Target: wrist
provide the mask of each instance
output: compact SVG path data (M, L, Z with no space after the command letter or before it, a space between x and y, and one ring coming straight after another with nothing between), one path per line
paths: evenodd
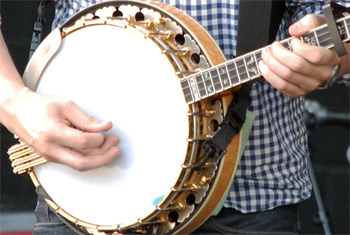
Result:
M0 122L6 126L7 128L11 130L11 123L13 123L18 115L18 110L20 110L20 106L24 106L25 105L25 101L28 100L28 95L33 92L32 91L24 86L21 87L17 87L15 88L13 87L12 91L7 93L6 96L1 97L0 108Z

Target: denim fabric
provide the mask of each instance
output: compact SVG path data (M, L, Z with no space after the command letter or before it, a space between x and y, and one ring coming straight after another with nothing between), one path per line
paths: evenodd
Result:
M200 227L192 234L235 234L268 235L276 234L285 235L294 235L299 234L300 228L298 205L289 205L287 206L282 206L271 210L259 212L244 214L232 208L223 208L218 215L210 218Z
M38 196L38 200L36 210L35 208L35 213L37 221L38 222L34 225L33 234L36 235L76 235L76 233L71 230L66 224L61 221L48 205L41 196Z

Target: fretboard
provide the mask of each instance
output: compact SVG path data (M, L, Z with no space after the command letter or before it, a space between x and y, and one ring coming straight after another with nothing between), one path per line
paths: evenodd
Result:
M262 61L261 55L263 48L241 56L240 56L221 64L186 77L182 78L180 82L183 90L186 102L190 104L217 94L260 77L261 75L258 64L261 59ZM323 25L310 31L310 32L300 38L300 40L310 45L320 46L331 49L334 45L327 25ZM350 22L350 16L337 20L337 27L341 38L344 43L350 40L350 34L349 30ZM287 49L291 50L291 46L290 44L294 37L290 37L279 42Z

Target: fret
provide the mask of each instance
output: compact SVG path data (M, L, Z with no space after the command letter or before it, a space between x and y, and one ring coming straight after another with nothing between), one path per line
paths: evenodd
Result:
M193 102L194 101L190 87L189 82L187 78L183 78L185 79L181 79L181 84L182 88L185 98L186 102L189 103Z
M262 59L261 55L262 51L262 49L259 50L255 52L257 53L254 53L255 58L257 62L261 61Z
M222 91L259 77L261 75L259 69L258 62L262 60L261 54L264 49L260 49L255 51L214 67L205 70L180 80L186 102L190 104L218 93ZM327 48L335 47L330 33L328 27L325 25L313 30L299 38L302 42L315 46L321 46ZM350 15L337 21L337 26L341 39L345 42L350 41ZM281 45L290 50L291 50L291 41L295 37L291 37L280 41Z
M321 46L320 45L319 39L317 35L317 31L314 31L314 37L315 35L314 39L315 37L315 42L317 46Z
M350 19L346 19L348 20L343 21L345 29L346 29L347 39L350 39L350 34L347 22L349 21L349 26L350 24Z
M189 83L191 87L192 93L192 95L195 101L200 100L199 92L198 90L197 83L194 76L192 76L188 78Z
M254 55L253 53L253 55L249 55L246 57L244 57L244 61L247 71L248 75L248 79L255 77L259 75L258 68Z
M311 32L302 37L300 38L303 38L303 42L304 42L310 45L317 46L318 46L316 38L315 39L314 34L315 33Z
M288 39L286 40L287 42L288 47L286 47L290 50L292 50L291 42L292 41Z
M204 83L203 78L201 74L202 73L199 73L195 75L196 80L199 92L201 97L205 97L209 96L207 94L206 88Z
M226 64L227 68L231 84L231 88L232 87L236 85L239 85L240 83L240 82L236 66L234 62L235 61L230 61L227 65Z
M228 74L226 63L225 64L218 66L219 75L222 82L222 84L224 88L225 89L231 87L231 82L229 78L229 72Z
M209 72L206 70L202 72L202 74L204 82L208 96L215 93L214 87L211 79L210 76Z
M214 87L216 93L217 93L223 90L223 89L219 75L218 71L215 66L213 69L210 69L210 73L211 77Z
M249 76L247 68L245 64L244 58L240 58L240 59L234 61L236 61L235 65L236 64L237 69L240 80L241 84L242 83L248 80L249 80Z
M280 43L281 45L289 50L291 50L291 47L290 40L287 39L287 40L280 41Z
M341 23L337 24L337 28L342 41L344 41L346 35L346 31L343 26L342 28L341 25L342 21Z
M258 52L253 54L255 59L256 68L257 72L256 71L256 76L261 76L261 75L258 62L259 62L261 58L261 53L259 50ZM260 59L258 59L259 57Z
M320 46L327 47L333 44L330 33L327 27L322 27L324 28L319 29L319 34L318 39L320 43Z

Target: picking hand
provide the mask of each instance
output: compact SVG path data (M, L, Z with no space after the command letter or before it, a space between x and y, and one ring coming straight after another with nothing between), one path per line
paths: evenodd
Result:
M31 146L34 150L44 158L49 161L63 164L79 171L84 171L104 166L108 164L120 154L121 150L116 146L119 140L117 136L108 136L98 133L107 131L112 128L112 123L107 121L103 122L96 120L85 113L77 107L74 103L52 95L42 95L25 89L19 95L16 100L10 103L11 108L7 109L12 111L13 115L7 119L9 129L23 140L27 144Z

